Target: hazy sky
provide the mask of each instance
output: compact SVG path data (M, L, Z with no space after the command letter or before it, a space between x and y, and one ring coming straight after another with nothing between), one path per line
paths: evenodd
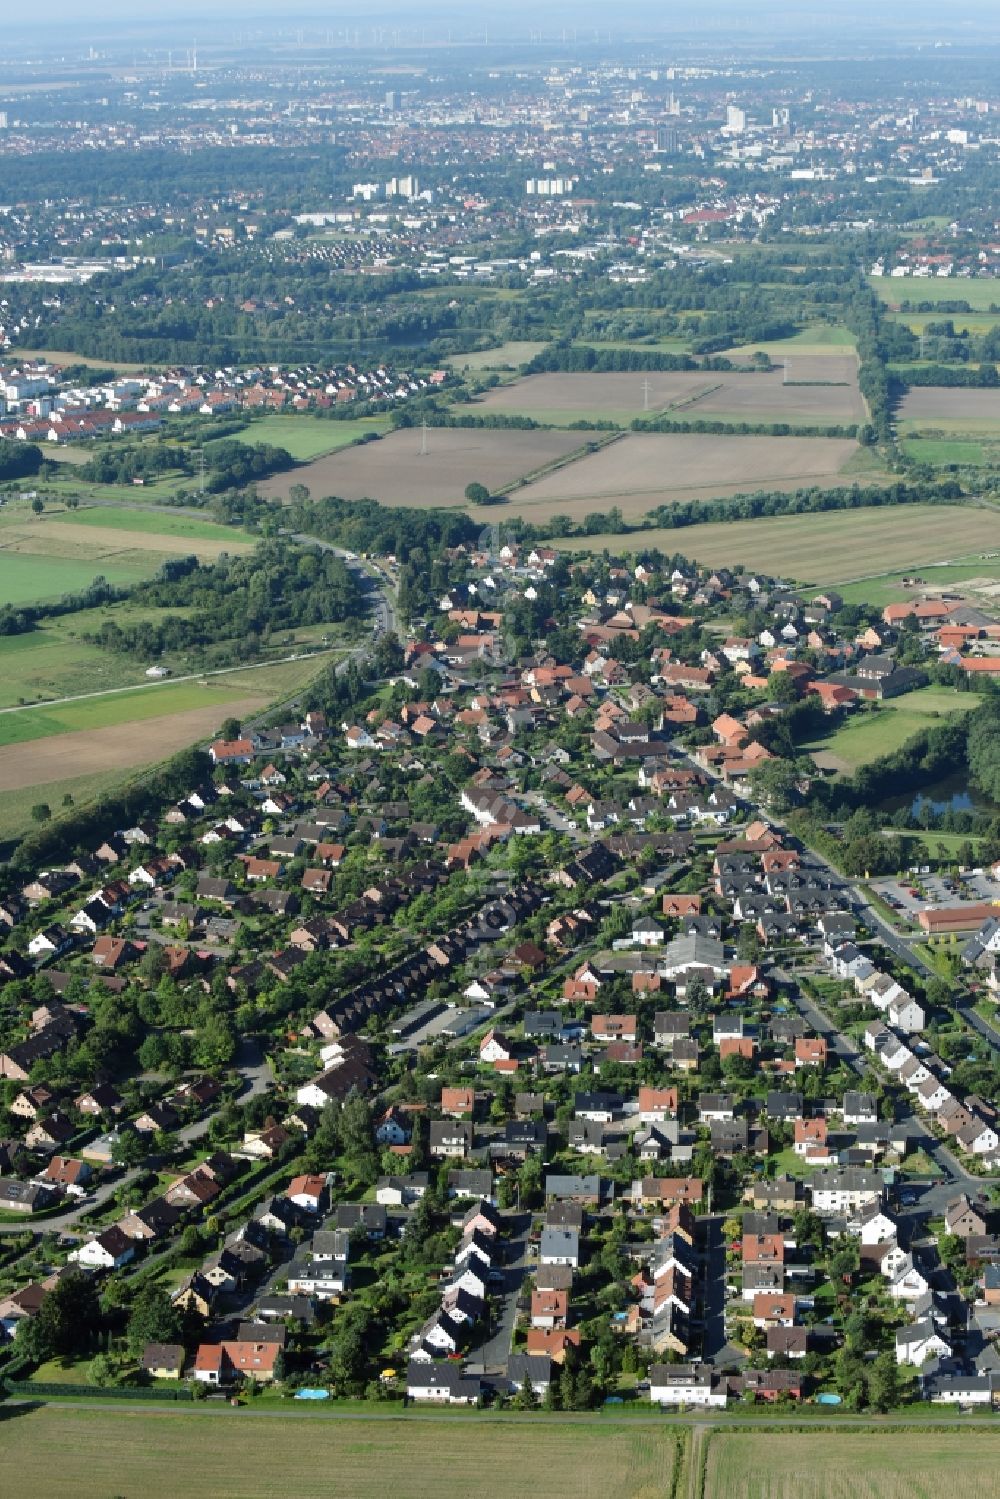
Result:
M914 19L937 21L942 29L996 16L996 0L959 0L944 6L937 0L884 0L877 6L866 0L614 0L501 0L363 0L163 0L84 0L47 0L34 19L30 9L22 7L5 18L5 29L49 31L55 18L87 28L127 19L135 24L168 22L183 15L200 16L207 26L217 20L268 20L285 26L300 17L334 25L348 20L383 19L414 25L441 19L473 29L484 16L537 26L574 17L602 27L636 26L668 30L677 25L688 29L729 19L744 28L768 29L778 21L799 20L848 28L867 17L889 25L896 16L903 27Z
M822 34L842 33L847 40L863 31L906 41L960 36L970 40L1000 31L1000 7L995 0L957 0L944 6L937 0L806 0L613 0L458 0L254 0L141 0L47 0L34 19L29 8L18 7L16 15L5 16L5 31L21 36L35 34L51 46L70 31L102 36L127 24L128 31L190 29L192 21L206 33L220 26L270 24L287 28L301 18L303 24L371 26L372 22L411 27L438 23L469 34L486 22L498 36L546 26L611 27L617 36L640 32L661 34L703 32L717 35L729 25L744 38L757 32L770 41L784 32L801 36L813 28Z

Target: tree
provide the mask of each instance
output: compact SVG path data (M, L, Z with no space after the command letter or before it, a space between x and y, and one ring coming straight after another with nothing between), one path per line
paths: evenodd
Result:
M828 1274L832 1280L841 1280L849 1283L858 1270L860 1261L858 1241L849 1235L842 1234L831 1245L827 1261Z
M129 1315L126 1330L128 1349L132 1357L138 1357L148 1342L175 1342L180 1340L183 1332L183 1320L179 1311L171 1305L170 1298L165 1289L147 1281L140 1289L133 1302Z
M40 497L36 496L31 503L31 508L34 515L38 516L42 514L44 510L44 502Z
M884 1412L892 1408L898 1403L899 1395L898 1370L894 1354L888 1350L877 1355L868 1372L868 1403L875 1411Z
M112 1148L112 1158L115 1163L131 1167L139 1166L144 1162L147 1152L147 1146L136 1130L126 1127L120 1133Z
M707 986L702 978L697 975L687 985L686 993L687 1005L692 1014L700 1016L706 1012L710 998Z
M951 988L942 978L933 978L926 985L925 994L928 1005L931 1009L940 1010L947 1009L951 1003L952 993Z
M381 678L393 676L402 669L404 658L403 650L396 634L390 632L381 636L375 646L372 657L373 665L376 675Z
M31 811L31 817L34 822L39 823L44 823L50 820L52 814L49 804L43 802L32 806Z
M834 1361L834 1377L838 1392L851 1408L857 1408L864 1400L866 1389L866 1366L862 1356L845 1345L838 1352Z
M231 1061L236 1051L237 1041L233 1024L229 1016L213 1010L198 1029L195 1044L195 1055L198 1065L205 1067L225 1066Z
M776 671L769 674L767 686L767 695L769 700L773 702L789 704L797 700L798 690L794 677L788 671Z
M794 765L786 760L775 758L760 763L751 769L750 778L754 798L778 812L788 811L794 804L798 796L798 774Z
M241 738L242 726L239 720L234 717L227 717L220 726L219 733L219 737L223 740L229 741Z
M90 1383L99 1387L108 1387L117 1383L115 1367L106 1353L99 1353L91 1360L88 1370L88 1378Z
M37 1317L39 1345L45 1350L45 1356L70 1355L86 1351L103 1324L96 1283L78 1270L73 1270L59 1281L45 1296Z
M489 504L491 497L489 489L480 482L470 482L465 489L465 498L470 504L481 505Z
M341 1108L340 1129L343 1156L350 1172L357 1180L373 1184L379 1172L379 1162L374 1142L371 1106L360 1094L352 1091Z
M756 963L760 958L762 949L760 939L755 927L748 923L743 923L740 927L737 942L737 954L741 961L748 963Z
M314 1172L325 1172L329 1170L335 1157L339 1154L341 1145L340 1122L340 1110L332 1101L323 1107L315 1131L306 1148L304 1159L307 1170Z
M524 1411L536 1409L539 1403L538 1397L530 1380L526 1377L515 1395L511 1403L513 1409Z
M180 1237L179 1246L181 1255L187 1258L191 1258L198 1255L202 1247L202 1239L201 1232L195 1224L187 1224Z

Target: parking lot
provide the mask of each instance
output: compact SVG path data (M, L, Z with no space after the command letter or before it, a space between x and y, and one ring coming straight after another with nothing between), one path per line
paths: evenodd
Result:
M1000 901L1000 881L993 880L981 870L957 879L947 875L923 874L905 878L879 878L871 881L871 887L884 901L906 918L915 920L919 912L930 907L953 907L968 902Z

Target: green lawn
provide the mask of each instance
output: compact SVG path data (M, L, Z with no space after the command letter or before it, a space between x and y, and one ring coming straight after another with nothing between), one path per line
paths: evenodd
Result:
M293 415L275 414L251 421L245 430L238 435L238 440L250 443L265 443L285 448L297 460L308 461L348 445L371 433L381 434L390 429L390 418L383 416L357 419L337 420L325 419L311 414Z
M41 1364L30 1377L35 1382L51 1382L73 1384L87 1384L90 1358L55 1357Z
M939 846L944 849L948 858L953 858L964 844L969 843L975 848L983 841L981 836L933 831L925 833L909 830L885 829L886 836L904 839L908 849L917 855L917 862L928 862L935 864L939 862Z
M774 1164L775 1174L787 1175L799 1179L808 1179L817 1168L807 1162L800 1156L796 1154L793 1147L788 1147L770 1157Z
M896 750L918 731L933 725L954 712L968 712L977 706L980 700L976 694L946 688L928 687L867 709L859 709L840 726L824 737L809 744L807 749L824 757L823 762L838 770L848 772Z
M197 681L156 685L55 706L42 706L0 714L0 746L12 745L61 734L135 722L190 710L223 705L242 693L255 694L259 689L251 674L244 674L242 690L236 680L214 679L206 687Z
M148 561L85 560L12 552L0 550L0 602L16 605L55 600L66 594L85 590L97 576L104 576L109 583L127 586L151 576L162 563L164 557L150 557Z
M966 302L972 310L987 311L994 305L1000 306L1000 284L997 280L981 278L919 278L907 277L897 278L871 276L869 282L881 300L888 305L897 306L905 301L915 305L923 303ZM942 317L951 315L943 312Z

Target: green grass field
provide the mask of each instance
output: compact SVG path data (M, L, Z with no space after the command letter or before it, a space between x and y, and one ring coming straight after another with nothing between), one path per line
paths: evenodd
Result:
M307 461L349 445L369 433L383 434L391 425L387 416L360 419L330 420L309 414L295 415L276 414L253 420L238 436L238 440L250 443L265 443L285 448L296 460Z
M951 322L958 334L965 331L975 334L980 334L992 331L996 326L1000 314L987 312L951 313L933 313L892 312L886 315L890 321L902 323L918 335L924 332L929 324L940 323L946 320Z
M122 505L83 506L75 511L68 511L62 518L72 524L114 529L121 532L152 535L164 535L227 542L247 543L248 535L241 528L222 525L213 521L200 519L195 511L190 515L180 515L165 509L141 510Z
M79 640L68 639L57 631L43 627L24 635L0 637L0 709L23 703L129 685L142 679L143 669L139 663Z
M975 1431L840 1431L745 1433L713 1433L710 1439L705 1488L706 1499L940 1499L945 1492L961 1493L964 1499L989 1499L996 1491L996 1468L1000 1458L1000 1434L977 1426Z
M332 1421L315 1412L286 1419L224 1409L180 1412L120 1405L112 1411L44 1406L25 1414L4 1410L2 1448L7 1472L17 1475L17 1490L32 1499L111 1499L288 1499L381 1499L392 1493L411 1499L477 1499L487 1491L493 1499L523 1499L538 1477L547 1499L663 1499L670 1494L675 1448L670 1432L620 1423L497 1419L465 1421L459 1412L452 1419L423 1421L418 1417L376 1421L364 1417Z
M0 637L0 708L121 687L144 681L144 668L149 663L108 651L89 643L82 637L97 632L108 619L123 627L143 621L158 621L167 616L184 617L190 613L189 609L141 608L127 601L43 620L34 630L22 635ZM309 632L300 632L296 639L305 639Z
M210 561L223 551L249 552L255 544L247 532L192 515L180 515L113 504L88 506L75 510L49 506L39 518L32 515L26 504L11 503L0 512L0 602L17 605L51 601L85 589L100 575L113 584L128 586L154 575L168 557L191 553Z
M180 488L190 488L193 482L191 477L178 471L168 472L141 485L92 483L80 478L76 471L81 460L74 455L67 458L61 451L58 456L60 464L59 472L45 479L42 492L47 501L50 496L58 500L74 496L84 502L99 503L105 502L114 503L139 498L150 504L173 500Z
M918 278L908 277L896 278L871 276L869 281L883 303L894 307L906 301L914 305L923 303L964 302L974 311L988 311L994 305L1000 306L1000 281L983 278ZM951 316L946 313L940 316Z
M456 370L472 370L472 371L516 368L529 361L545 347L545 343L540 341L520 340L508 341L494 349L458 354L451 357L445 362Z
M854 335L844 326L821 323L800 328L795 334L783 339L734 346L726 351L727 355L750 355L757 349L779 358L786 353L811 354L821 354L825 353L842 354L845 349L854 348L856 341Z
M148 565L140 560L108 560L88 561L65 557L51 557L0 550L0 602L16 605L55 600L66 594L85 590L99 574L111 583L127 586L152 575L162 563L163 557L151 558Z
M237 679L221 678L210 679L209 685L202 686L199 681L157 684L126 692L112 692L103 696L55 706L41 706L0 714L0 747L24 743L41 738L136 722L152 718L215 706L223 709L226 702L244 693L263 693L264 687L253 680L252 674L244 674L242 689L236 685Z
M927 585L938 588L978 580L1000 579L1000 556L986 556L975 554L966 559L942 565L922 564L919 575ZM881 576L842 584L838 588L847 604L869 603L882 607L889 603L903 601L913 596L913 590L903 587L903 577L913 576L912 571L892 571Z
M48 805L54 818L64 811L63 802L67 795L73 797L73 804L82 806L121 787L128 775L119 769L95 772L46 783L40 786L0 791L0 845L20 839L37 825L31 815L31 808L40 802Z
M970 441L924 438L905 438L901 445L906 456L916 461L934 465L979 465L994 461L992 452L980 443Z
M849 772L897 749L917 732L956 712L968 712L980 704L978 695L947 688L928 687L881 704L872 709L859 709L840 726L821 739L811 742L806 748L820 758L820 762L832 768Z

